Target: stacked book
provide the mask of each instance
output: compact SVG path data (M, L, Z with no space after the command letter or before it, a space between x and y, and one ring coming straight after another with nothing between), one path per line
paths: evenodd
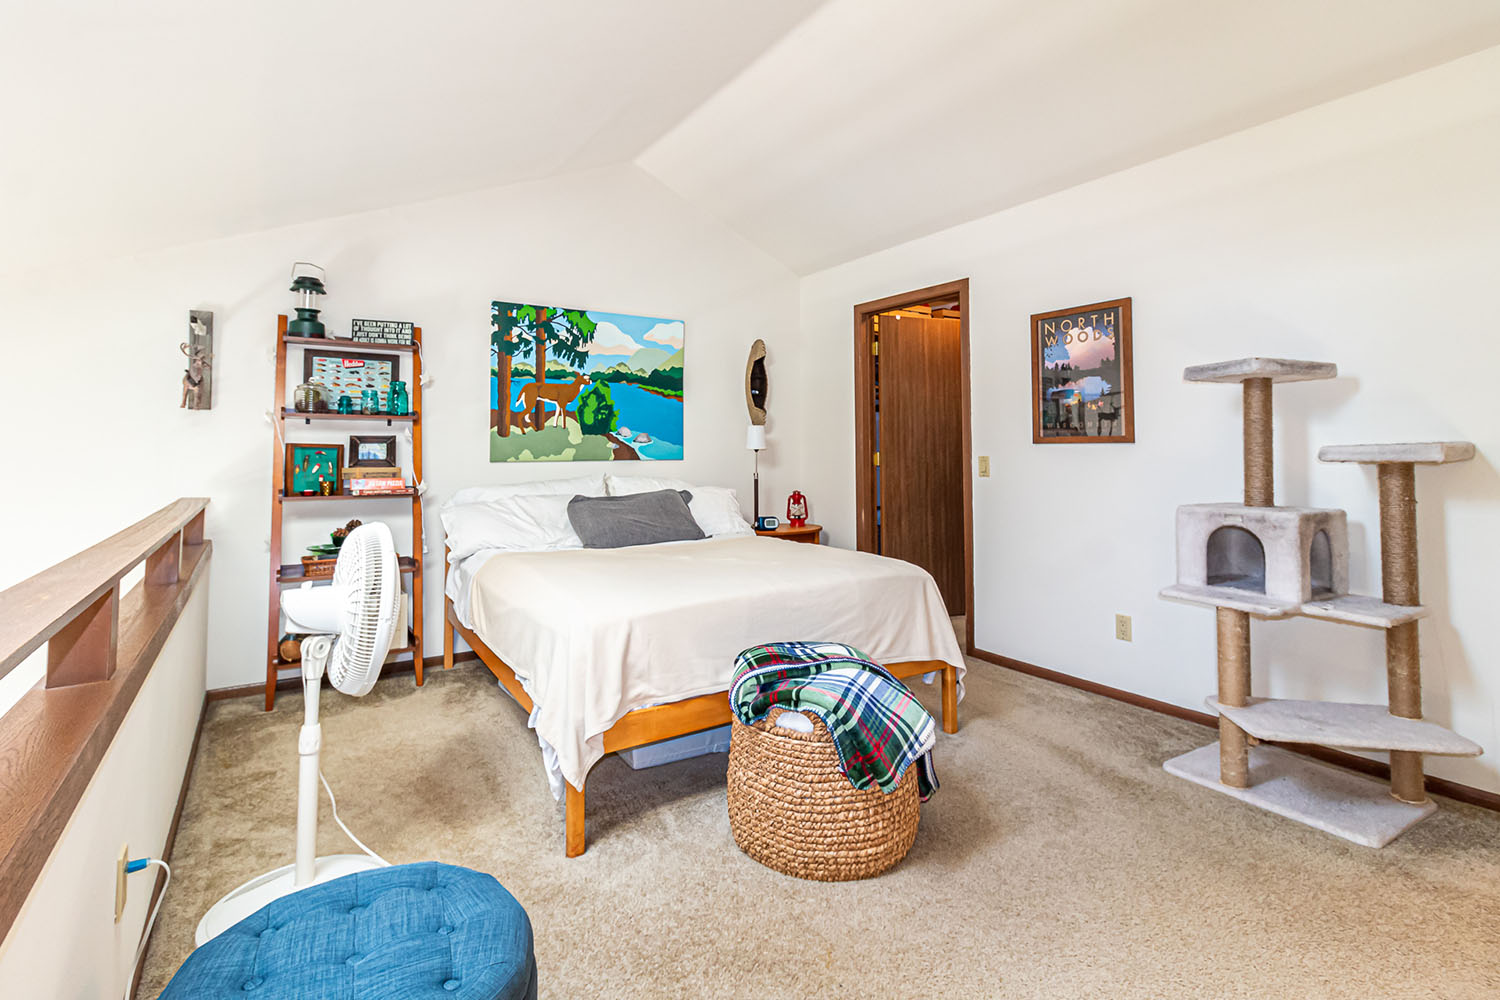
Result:
M360 496L404 494L410 492L399 468L391 467L354 467L342 469L342 475L345 494Z

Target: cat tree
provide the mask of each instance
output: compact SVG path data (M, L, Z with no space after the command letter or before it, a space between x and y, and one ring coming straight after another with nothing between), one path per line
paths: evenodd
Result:
M1469 442L1374 444L1323 447L1317 456L1323 462L1361 462L1377 466L1380 510L1382 598L1348 594L1348 527L1344 510L1274 506L1271 391L1274 382L1331 379L1338 373L1333 363L1249 358L1186 368L1187 382L1241 383L1243 394L1244 503L1186 505L1177 509L1177 584L1160 591L1164 598L1217 609L1218 694L1207 703L1219 716L1220 741L1165 762L1168 772L1357 843L1380 848L1437 808L1425 794L1422 755L1479 756L1482 747L1422 717L1418 620L1428 614L1418 594L1414 465L1469 461L1476 452ZM1385 630L1388 706L1251 697L1250 616L1271 619L1300 615ZM1262 743L1284 742L1390 752L1390 786Z

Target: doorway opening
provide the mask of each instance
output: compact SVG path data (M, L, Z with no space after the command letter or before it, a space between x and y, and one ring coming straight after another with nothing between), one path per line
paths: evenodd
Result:
M974 650L974 638L968 279L963 279L855 305L856 504L858 549L913 562L933 575L950 614L965 616L965 652Z

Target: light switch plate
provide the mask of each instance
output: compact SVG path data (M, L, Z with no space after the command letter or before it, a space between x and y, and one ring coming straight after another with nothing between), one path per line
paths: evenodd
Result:
M990 460L989 456L982 455L978 457L978 475L981 477L990 477Z

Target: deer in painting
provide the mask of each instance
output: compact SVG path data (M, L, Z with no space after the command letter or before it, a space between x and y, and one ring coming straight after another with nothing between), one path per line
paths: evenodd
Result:
M587 374L577 374L571 382L532 382L521 387L522 414L528 413L534 410L542 399L556 404L557 410L556 424L563 427L566 408L574 403L581 390L589 381ZM537 429L546 425L544 420Z

